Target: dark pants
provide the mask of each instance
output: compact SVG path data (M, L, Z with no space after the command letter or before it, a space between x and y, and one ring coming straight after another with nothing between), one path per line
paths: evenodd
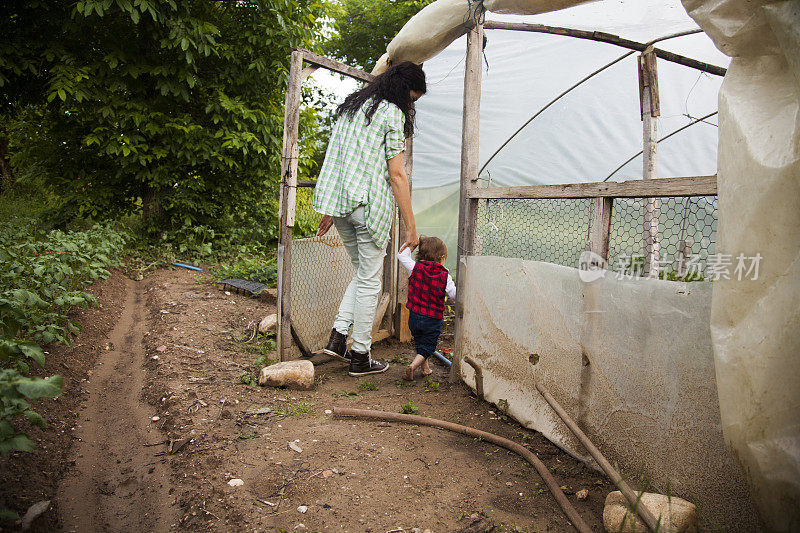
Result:
M427 359L436 349L441 330L444 319L428 317L410 310L408 326L413 336L417 353L421 355Z

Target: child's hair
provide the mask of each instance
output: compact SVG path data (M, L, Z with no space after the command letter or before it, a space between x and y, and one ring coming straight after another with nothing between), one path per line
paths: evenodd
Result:
M441 239L434 237L426 237L420 236L419 241L419 245L417 249L417 255L416 259L419 261L430 261L439 262L447 256L447 248Z

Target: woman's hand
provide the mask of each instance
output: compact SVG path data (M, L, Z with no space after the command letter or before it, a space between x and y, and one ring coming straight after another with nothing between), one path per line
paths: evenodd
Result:
M333 223L331 215L323 215L321 220L320 220L316 236L323 236L329 230Z
M400 247L399 252L401 252L407 248L412 252L419 244L419 236L414 232L409 233L407 232L404 244Z

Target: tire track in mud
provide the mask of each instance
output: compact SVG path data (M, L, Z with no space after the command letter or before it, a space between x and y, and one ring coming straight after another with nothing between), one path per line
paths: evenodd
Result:
M143 284L126 279L126 296L121 316L109 337L109 350L102 353L88 385L89 396L78 418L79 427L75 432L79 439L74 445L71 456L75 463L75 472L64 479L59 488L61 522L67 531L168 531L177 519L169 494L169 468L161 458L153 455L163 447L144 446L161 442L166 438L151 419L155 410L143 400L142 393L146 378L146 354L143 342L147 318Z

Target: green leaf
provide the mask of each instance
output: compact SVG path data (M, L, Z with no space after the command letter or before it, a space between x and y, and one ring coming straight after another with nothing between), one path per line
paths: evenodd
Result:
M26 397L32 400L43 398L54 398L61 394L63 383L61 376L56 375L45 379L37 378L23 378L23 381L17 384L17 390Z
M45 356L40 346L33 342L21 342L18 346L23 355L34 360L38 365L43 367L45 362Z
M33 452L35 449L33 442L29 439L27 435L19 433L7 439L0 440L0 455L6 455L12 451Z

